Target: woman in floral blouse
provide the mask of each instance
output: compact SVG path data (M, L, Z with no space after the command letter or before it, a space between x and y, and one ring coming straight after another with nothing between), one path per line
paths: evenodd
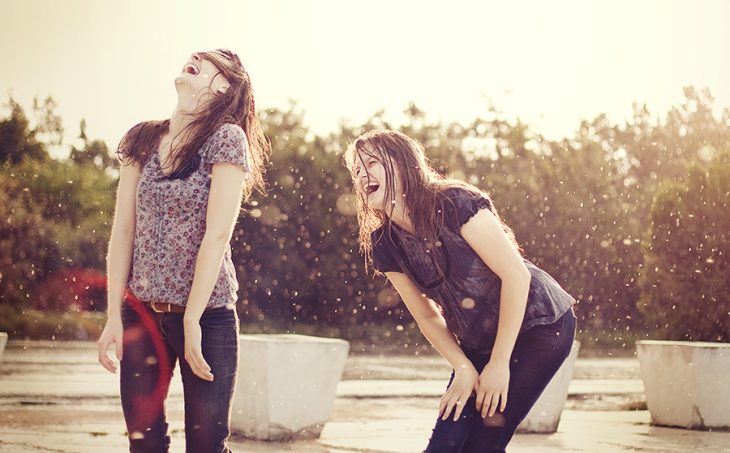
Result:
M488 196L474 187L461 181L444 179L428 165L422 145L402 133L375 130L358 137L348 149L345 157L357 195L361 249L377 271L386 275L400 295L425 336L454 369L448 388L441 400L438 419L426 451L435 453L504 452L514 432L569 353L575 333L574 299L549 275L522 257L511 229L503 223Z
M232 395L235 385L238 355L238 319L235 308L238 287L229 244L242 202L256 189L263 190L263 169L269 148L258 121L250 78L236 54L220 50L193 53L174 81L179 100L169 120L141 122L128 131L117 148L121 166L114 219L108 253L108 320L98 343L100 364L113 373L117 369L106 350L113 342L121 368L121 397L131 451L168 451L170 439L163 405L175 365L178 361L184 389L186 451L227 452Z

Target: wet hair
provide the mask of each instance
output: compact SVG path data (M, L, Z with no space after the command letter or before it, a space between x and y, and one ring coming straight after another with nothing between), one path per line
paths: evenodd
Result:
M474 186L463 181L446 178L434 170L427 159L423 146L419 142L400 132L389 130L372 130L357 137L348 147L344 155L345 166L349 169L356 197L360 250L365 257L367 267L372 265L372 233L383 226L383 233L392 238L392 214L395 204L395 186L396 170L400 181L402 194L406 212L412 224L415 235L430 244L437 244L439 232L446 222L444 203L454 203L444 192L449 189L456 188L462 189L472 196L490 198L487 194ZM384 201L386 210L375 208L369 205L367 195L360 187L359 178L357 174L358 162L365 164L362 156L369 156L379 161L383 166L385 174ZM522 252L515 239L513 231L504 223L491 202L490 208L517 251Z
M168 178L175 179L184 177L199 164L200 158L197 153L208 138L224 124L228 123L240 126L243 130L248 141L250 172L249 184L245 184L245 199L255 189L263 193L265 166L269 156L270 145L261 128L256 109L253 90L249 75L236 54L223 48L207 52L197 52L198 56L212 63L219 72L215 77L222 76L231 84L224 93L214 92L210 98L198 111L190 113L192 120L178 135L183 137L183 146L174 153ZM158 149L162 136L169 130L170 119L161 121L147 121L136 125L124 136L119 145L117 153L122 162L129 162L143 166L149 156Z

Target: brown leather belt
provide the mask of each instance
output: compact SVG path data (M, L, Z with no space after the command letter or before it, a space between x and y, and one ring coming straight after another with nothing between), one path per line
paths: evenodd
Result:
M180 305L163 302L155 302L141 301L144 305L148 307L157 313L184 313L186 307Z
M164 302L148 301L144 301L136 297L136 296L128 287L125 292L125 299L134 304L142 304L149 308L153 311L157 313L185 313L185 306Z
M130 302L144 305L156 313L185 313L186 307L178 304L174 304L166 302L150 301L145 301L136 297L130 289L127 289L125 293L125 299ZM235 305L230 304L220 308L226 308L235 310ZM203 310L206 311L210 310L213 308L207 307Z

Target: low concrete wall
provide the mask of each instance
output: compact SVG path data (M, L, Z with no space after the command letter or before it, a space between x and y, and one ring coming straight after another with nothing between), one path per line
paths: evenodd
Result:
M342 375L350 344L344 340L298 335L239 335L240 352L236 393L234 397L231 427L234 434L261 440L276 440L300 438L317 438L331 413L335 398L336 389Z
M570 353L561 366L527 416L517 428L517 433L552 433L556 432L559 424L561 415L565 405L576 359L577 359L580 347L580 342L574 341Z
M695 429L730 428L730 344L698 342L644 340L636 343L641 372L647 398L647 405L651 415L653 424Z

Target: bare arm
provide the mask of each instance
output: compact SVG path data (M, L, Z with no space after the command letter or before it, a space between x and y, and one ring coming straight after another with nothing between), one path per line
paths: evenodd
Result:
M461 230L462 236L484 262L501 279L501 288L498 329L490 361L498 360L508 364L524 317L531 276L525 265L523 260L504 232L497 218L488 209L482 209L467 222L463 226Z
M435 302L423 295L410 278L403 273L395 272L389 272L385 274L400 295L409 311L416 321L421 331L433 346L451 365L455 370L472 363L466 357L453 335L447 327L446 323Z
M121 164L115 207L115 211L107 257L107 277L108 283L107 306L107 323L98 342L99 356L99 361L108 371L115 372L116 367L106 354L106 350L111 343L115 343L117 359L122 360L122 342L121 307L131 266L136 222L136 200L137 186L141 173L140 168L134 164Z
M200 350L200 341L201 337L199 321L212 293L219 275L225 251L230 240L239 214L245 178L245 171L243 167L227 163L213 164L211 186L209 194L206 216L206 230L197 256L192 286L189 294L184 317L186 351L185 356L196 375L207 380L214 380Z
M506 407L509 382L509 361L524 317L531 278L522 258L505 233L498 219L488 209L482 209L463 225L461 231L462 236L484 262L501 280L499 319L495 343L489 361L480 375L477 397L477 408L484 417L493 415L499 405L502 412Z
M454 381L442 398L439 408L439 415L446 419L455 407L454 420L458 419L465 403L475 388L478 375L477 371L463 352L438 309L435 302L423 295L410 278L403 273L395 272L387 272L386 275L400 295L424 335L438 352L452 365L455 373Z
M122 165L120 169L120 177L118 185L115 211L107 257L108 295L108 316L119 316L121 304L124 295L131 266L136 222L136 201L137 186L141 173L139 167L132 165Z
M214 288L219 275L225 250L230 240L240 211L245 175L243 167L230 164L215 164L213 168L206 217L206 230L197 256L192 286L188 299L185 314L186 321L198 322L206 306Z

